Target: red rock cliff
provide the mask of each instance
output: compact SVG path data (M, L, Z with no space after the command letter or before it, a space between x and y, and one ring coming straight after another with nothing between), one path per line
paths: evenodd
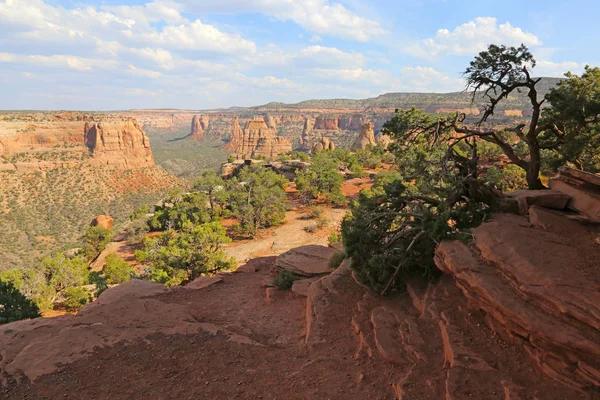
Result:
M151 167L155 165L151 149L149 140L145 133L140 127L135 119L131 118L120 119L101 122L86 122L84 128L84 143L92 154L92 159L90 162L97 165L107 165L125 168L136 168Z

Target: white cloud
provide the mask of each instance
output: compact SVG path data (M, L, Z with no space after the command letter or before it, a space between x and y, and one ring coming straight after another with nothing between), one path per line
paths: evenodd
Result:
M82 71L90 71L94 69L111 69L117 66L117 62L110 60L86 58L72 55L54 55L50 56L38 55L26 55L11 53L0 53L0 62L9 63L33 65L38 66L62 68L67 68Z
M175 26L165 26L161 32L152 32L145 37L146 41L163 45L171 48L204 50L208 50L217 52L232 53L241 52L248 53L252 53L256 51L256 45L251 41L242 38L240 35L223 33L214 26L213 26L197 20L188 24L182 24Z
M566 72L570 72L579 73L584 70L586 63L581 63L569 61L563 62L555 62L543 60L538 60L536 66L533 71L536 76L551 77L563 77Z
M326 0L180 0L185 10L200 12L217 12L228 13L257 12L272 16L282 21L293 21L312 33L319 35L337 36L346 39L361 41L368 41L387 32L378 21L362 17L347 9L344 5Z
M122 93L128 96L140 96L144 97L148 96L155 97L159 94L155 91L139 88L127 88L122 91Z
M538 37L531 33L523 31L522 28L514 27L508 22L498 25L497 19L492 17L478 17L473 20L457 27L452 31L445 29L438 30L435 37L422 40L407 47L406 51L417 56L421 56L434 57L440 55L472 55L476 54L480 51L485 50L489 44L500 44L517 46L523 44L530 46L537 46L542 45L542 41Z
M319 46L319 45L307 47L301 50L298 58L311 62L315 65L326 64L331 64L339 66L351 67L354 66L361 66L365 64L366 60L365 56L359 53L346 53L336 48Z
M160 72L147 69L139 68L135 66L130 64L128 67L127 72L133 75L155 79L161 77L161 73Z
M159 48L155 49L149 48L134 49L136 48L128 50L140 57L147 59L157 64L164 69L171 69L173 66L173 57L169 51Z

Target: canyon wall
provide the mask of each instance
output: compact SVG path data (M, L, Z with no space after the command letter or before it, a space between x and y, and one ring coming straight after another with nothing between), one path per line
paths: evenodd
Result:
M124 118L120 120L117 119L93 123L86 122L84 128L84 143L89 150L92 156L90 163L93 165L104 165L115 166L123 168L138 168L151 167L155 165L151 149L149 140L145 133L140 127L135 119L131 118Z
M135 169L155 166L148 138L135 119L107 113L93 113L85 114L72 112L56 113L45 112L31 114L17 113L0 114L0 171L18 171L27 172L46 171L62 167L74 167L83 163L91 165L103 165L121 169Z

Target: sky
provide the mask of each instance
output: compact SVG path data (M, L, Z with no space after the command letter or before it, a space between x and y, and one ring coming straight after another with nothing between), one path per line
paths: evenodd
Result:
M535 76L561 76L568 71L580 73L586 64L600 66L600 51L598 47L600 3L590 0L505 0L501 2L484 0L65 0L0 0L0 109L99 110L118 110L138 108L204 109L259 105L274 101L289 103L318 98L368 98L391 92L446 92L464 90L461 74L472 58L490 44L528 45L537 61Z

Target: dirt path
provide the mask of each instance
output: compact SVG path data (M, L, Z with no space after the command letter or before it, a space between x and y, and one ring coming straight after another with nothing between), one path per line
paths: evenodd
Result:
M313 225L317 222L313 219L308 220L301 217L306 213L298 210L288 211L286 214L285 224L270 230L266 232L262 232L257 238L250 240L235 242L228 246L225 250L228 255L236 258L241 265L251 259L262 256L269 256L278 255L296 247L309 244L327 245L329 233L338 229L346 213L346 209L341 209L323 208L323 216L329 220L329 225L313 233L306 232L303 228Z

